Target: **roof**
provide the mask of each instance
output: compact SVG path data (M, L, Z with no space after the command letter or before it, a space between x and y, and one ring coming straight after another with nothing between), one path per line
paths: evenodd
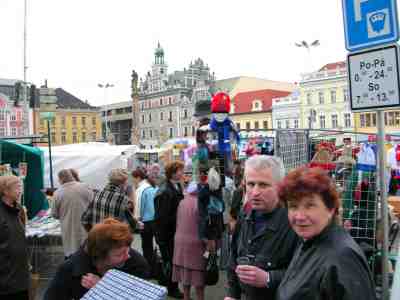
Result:
M63 89L62 88L58 88L55 90L57 99L57 104L58 108L63 108L84 109L91 109L96 108L86 103L73 95L67 92Z
M276 81L254 77L242 76L230 78L215 81L217 90L223 91L228 93L231 98L235 98L237 94L244 92L261 90L268 89L273 90L290 91L294 90L295 86L293 83L284 82Z
M260 111L268 111L272 109L272 98L283 97L287 96L291 93L288 91L275 90L267 89L262 90L253 91L238 93L234 99L234 114L247 113L255 112L252 110L253 100L260 100L262 103L262 107Z
M338 61L340 62L331 63L324 65L319 71L335 70L336 69L345 68L346 66L346 65L345 61Z

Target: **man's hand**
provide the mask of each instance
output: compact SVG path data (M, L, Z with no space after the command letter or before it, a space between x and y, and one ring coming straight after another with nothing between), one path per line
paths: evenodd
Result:
M251 286L255 287L259 287L259 288L268 286L267 285L267 277L269 280L269 273L257 267L248 265L240 265L236 267L236 273L241 282L242 282Z
M91 273L87 273L89 274L83 275L81 281L81 285L87 289L89 289L96 285L97 283L100 279L100 277Z

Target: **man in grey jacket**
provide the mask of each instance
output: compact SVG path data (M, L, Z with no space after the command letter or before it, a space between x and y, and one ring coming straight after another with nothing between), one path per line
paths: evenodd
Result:
M261 155L252 157L245 162L246 199L251 206L251 210L239 218L232 237L231 250L227 273L228 277L228 293L224 300L244 299L249 300L274 299L276 290L293 256L298 240L296 235L289 225L286 209L280 206L277 190L277 185L284 175L283 163L277 158L270 156Z
M93 198L93 193L86 184L75 181L70 169L63 169L58 174L58 178L61 185L56 191L54 195L54 203L52 209L52 216L55 218L60 220L62 237L64 252L66 258L78 250L87 237L87 233L81 222L81 216L86 209L89 203Z

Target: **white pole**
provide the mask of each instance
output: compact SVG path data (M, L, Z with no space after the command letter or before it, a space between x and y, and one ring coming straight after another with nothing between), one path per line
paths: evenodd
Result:
M378 167L379 173L380 198L381 210L381 220L383 227L383 242L381 250L382 254L382 285L383 295L382 299L386 300L389 299L389 295L388 290L389 290L388 273L388 217L387 194L387 189L385 177L385 172L386 158L384 146L385 133L384 118L384 110L377 110L378 132L378 137L377 135L378 147L379 163Z

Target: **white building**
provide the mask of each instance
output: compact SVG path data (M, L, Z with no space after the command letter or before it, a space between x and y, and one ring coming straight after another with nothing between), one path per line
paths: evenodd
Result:
M288 128L295 129L300 128L301 121L300 92L296 90L288 96L276 98L272 99L272 116L273 128L278 129L284 129Z

